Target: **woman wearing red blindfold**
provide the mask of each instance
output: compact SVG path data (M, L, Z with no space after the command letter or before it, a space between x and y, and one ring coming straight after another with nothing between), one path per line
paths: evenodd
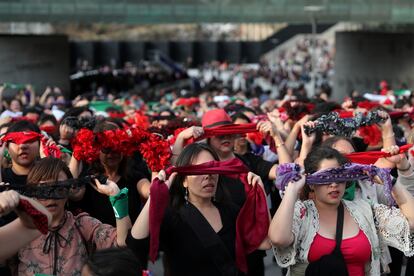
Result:
M244 235L243 228L236 225L239 210L226 193L217 173L206 173L214 165L207 162L219 161L218 156L210 147L204 144L194 143L186 147L177 159L177 169L190 167L186 172L172 173L168 180L165 172L161 171L158 177L162 183L152 182L151 195L135 223L127 240L127 245L136 252L138 256L145 256L148 252L148 240L150 235L151 242L150 259L156 258L158 243L154 249L154 241L159 243L160 247L165 253L171 275L239 275L239 271L247 268L244 252L240 252L239 238ZM261 218L268 222L269 217L263 189L263 184L260 177L250 172L241 162L234 159L246 170L248 186L257 188L257 192L263 196L264 203ZM250 248L250 252L260 247L269 249L269 244L267 240L267 226L265 226L264 237L257 243L255 248ZM160 227L159 240L154 222L160 214L162 219ZM159 198L159 194L165 189L169 189L167 198ZM165 213L154 212L164 204L166 208ZM198 173L197 165L203 166L203 173ZM226 169L224 165L220 165L223 174ZM260 236L252 234L248 237L256 238ZM251 228L256 230L261 227L257 225ZM161 190L155 189L158 184ZM236 169L231 169L234 175ZM216 162L222 164L225 162Z

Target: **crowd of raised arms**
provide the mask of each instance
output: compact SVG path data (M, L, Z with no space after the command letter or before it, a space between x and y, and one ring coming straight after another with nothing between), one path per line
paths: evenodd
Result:
M287 86L267 94L256 86L235 85L234 81L241 71L236 67L233 72L233 89L214 82L197 93L165 91L157 95L158 101L150 104L135 93L118 95L104 89L69 100L60 89L51 86L38 95L31 85L0 85L1 108L0 123L1 146L0 151L0 275L151 275L147 265L161 257L165 275L264 275L264 257L272 252L278 266L288 275L401 275L403 259L407 258L406 275L414 275L414 137L414 94L407 90L394 90L383 80L378 91L362 95L355 91L338 103L330 99L330 90L321 85L314 97L307 97L304 85ZM244 81L259 78L264 71L243 74Z

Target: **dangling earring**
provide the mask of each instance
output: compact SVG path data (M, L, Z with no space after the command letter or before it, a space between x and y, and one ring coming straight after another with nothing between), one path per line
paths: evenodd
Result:
M216 195L215 193L212 199L213 202L216 202Z
M188 188L185 188L185 195L184 198L187 205L188 203Z

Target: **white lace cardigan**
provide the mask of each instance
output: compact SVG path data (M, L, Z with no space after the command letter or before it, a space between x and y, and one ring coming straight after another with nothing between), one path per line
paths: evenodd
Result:
M361 199L352 201L343 200L344 205L367 237L371 245L371 261L365 266L366 275L375 276L380 275L380 262L383 262L382 256L386 246L392 246L403 252L406 256L410 256L414 255L414 239L410 231L408 222L398 208L388 206L376 203L369 203ZM293 225L292 229L295 239L291 246L284 248L279 248L273 247L273 251L278 264L282 267L289 267L289 271L288 275L294 276L299 275L303 275L308 263L308 255L309 249L317 232L319 231L319 216L316 208L312 200L297 201L295 205Z

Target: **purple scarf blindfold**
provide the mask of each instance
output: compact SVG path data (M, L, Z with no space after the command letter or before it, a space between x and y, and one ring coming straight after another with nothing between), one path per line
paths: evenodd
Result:
M369 180L373 186L375 184L374 177L377 176L382 182L384 186L384 192L389 204L392 205L395 203L391 195L392 185L392 180L390 174L390 169L379 168L373 165L365 165L353 163L349 163L337 168L333 168L319 171L312 174L306 174L306 184L310 185L319 184L327 184L335 182L338 183L356 180ZM280 190L284 191L289 182L300 177L301 173L301 168L298 164L292 163L278 165L277 172L276 187Z

